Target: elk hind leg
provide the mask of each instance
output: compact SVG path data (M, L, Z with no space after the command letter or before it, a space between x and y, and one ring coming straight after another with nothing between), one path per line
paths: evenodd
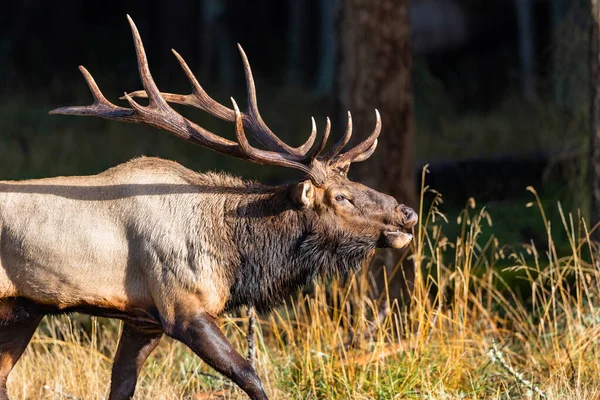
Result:
M44 315L33 313L17 299L0 299L0 400L8 400L7 386L6 385L8 376L26 348L32 336Z
M140 371L146 359L159 343L162 333L154 328L151 330L146 330L128 323L124 322L123 329L120 339L112 370L111 385L109 400L115 400L128 399L133 396Z

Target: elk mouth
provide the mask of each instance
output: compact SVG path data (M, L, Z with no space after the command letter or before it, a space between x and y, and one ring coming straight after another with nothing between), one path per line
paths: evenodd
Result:
M412 239L413 235L409 233L401 231L400 229L388 229L383 231L380 239L380 247L389 247L397 249L402 249L408 246Z

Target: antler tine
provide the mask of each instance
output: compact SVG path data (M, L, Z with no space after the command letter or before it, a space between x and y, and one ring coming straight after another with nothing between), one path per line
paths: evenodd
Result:
M370 148L352 160L352 162L360 162L364 161L370 157L373 154L377 147L378 142L377 138L373 143Z
M239 109L235 101L232 97L231 99L235 114L235 119L236 137L242 152L250 159L261 164L276 165L284 167L294 168L302 171L309 175L314 183L318 185L322 184L325 180L325 176L322 176L305 164L285 158L282 154L274 152L257 149L251 146L247 138L244 130L242 114Z
M191 70L181 55L172 48L172 52L175 56L180 64L192 87L192 93L186 95L160 92L166 102L192 106L204 110L221 119L232 122L235 120L234 111L222 105L211 98L201 86ZM145 90L139 90L128 94L133 98L147 98L148 96ZM125 100L125 95L120 98Z
M352 131L353 127L351 114L349 110L347 113L348 117L347 128L344 135L331 149L325 156L324 159L328 161L333 160L343 149L349 142L352 135Z
M273 137L278 139L266 124L262 118L259 111L257 101L256 89L251 67L247 56L241 45L238 42L238 48L242 60L246 81L248 100L248 113L249 121L256 130L256 137L264 146L271 147L263 141L268 141ZM310 151L311 151L316 138L316 131L314 128L306 142L297 148L291 148L291 154L298 154L304 156Z
M241 45L238 42L237 46L241 56L245 75L247 89L248 103L248 110L252 116L262 121L258 108L257 101L256 90L252 72L247 56Z
M50 111L49 114L76 115L97 116L109 119L113 119L128 122L140 122L134 114L133 110L117 106L107 100L99 88L92 76L85 67L79 65L79 69L84 77L93 96L94 101L91 105L85 106L75 106L61 107Z
M94 98L94 103L103 104L112 104L105 97L102 93L92 76L85 67L79 65L79 69L87 83L90 90Z
M204 110L221 119L233 122L235 119L235 115L234 111L224 106L210 97L206 91L202 87L182 56L172 48L173 53L177 59L185 73L192 87L192 94L187 96L191 101L191 105L194 105L199 108ZM169 99L165 97L165 100L169 101ZM196 104L192 104L195 100Z
M168 106L161 94L150 72L144 47L138 30L135 24L129 15L127 15L127 19L130 25L134 41L134 45L136 52L139 72L141 81L149 100L149 104L148 108L157 107L163 108ZM126 100L128 100L132 107L137 108L135 105L144 109L140 106L130 97Z
M331 164L339 166L343 168L353 162L358 162L366 160L375 150L377 143L377 139L381 131L381 118L377 109L375 110L376 116L376 124L374 130L368 138L353 148L343 153L331 160Z
M329 137L330 132L331 128L331 121L327 116L326 121L326 127L323 135L309 151L306 156L309 161L308 163L312 162L312 160L316 158L323 150ZM314 118L311 118L313 125L313 130L317 129L316 128L316 124Z

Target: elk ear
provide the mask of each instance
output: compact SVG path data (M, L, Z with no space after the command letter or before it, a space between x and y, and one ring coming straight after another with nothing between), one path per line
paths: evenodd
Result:
M298 207L303 208L312 208L314 204L315 193L315 189L311 181L307 180L308 181L299 182L293 189L291 194L294 201Z

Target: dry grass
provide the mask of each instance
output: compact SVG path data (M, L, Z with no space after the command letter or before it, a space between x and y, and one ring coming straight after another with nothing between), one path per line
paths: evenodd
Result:
M430 398L435 399L510 398L595 399L600 397L600 316L598 248L590 242L586 222L565 214L560 221L548 221L534 189L531 213L538 209L548 231L548 249L539 249L532 243L516 250L505 249L492 239L480 244L479 235L482 224L491 224L485 209L477 210L473 201L468 204L458 221L462 234L456 239L444 237L439 220L444 218L438 210L442 197L424 187L422 198L435 198L429 210L421 203L421 221L412 256L418 271L410 312L401 314L397 303L391 302L392 313L374 328L374 338L349 351L343 348L351 329L360 330L370 326L377 303L364 298L358 278L345 287L317 285L310 296L299 295L284 308L262 317L258 345L258 371L272 399L340 398L348 399ZM46 320L9 379L9 391L15 399L71 398L100 399L107 395L111 361L116 348L118 322L92 320L91 329L82 329L71 319L63 317ZM171 340L164 340L147 362L138 383L137 399L216 398L244 398L243 394L226 380L218 377L187 349ZM223 326L235 347L245 353L244 333L246 318L223 318ZM567 234L571 249L570 254L558 255L551 238L560 229ZM508 269L524 278L518 284L506 282L502 273ZM348 307L350 298L359 307Z

